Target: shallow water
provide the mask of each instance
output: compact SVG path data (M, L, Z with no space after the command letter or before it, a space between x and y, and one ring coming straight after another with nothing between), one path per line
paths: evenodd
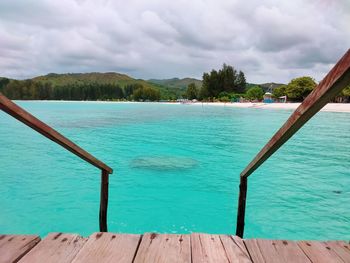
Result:
M174 233L202 232L213 233L234 233L235 229L239 174L260 149L289 116L290 110L241 109L226 107L182 105L75 102L19 102L19 104L55 128L113 168L115 172L110 178L110 192L108 216L109 231L117 232L140 233L152 231ZM246 237L297 239L350 239L350 113L321 112L259 169L249 179L246 221ZM98 170L0 111L0 233L38 233L42 235L52 231L75 232L86 235L98 230L98 220L100 176Z

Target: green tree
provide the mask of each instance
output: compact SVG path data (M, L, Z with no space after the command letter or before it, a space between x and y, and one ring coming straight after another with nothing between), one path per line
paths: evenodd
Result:
M222 88L220 88L221 93L223 91L230 92L234 91L237 77L237 71L231 66L224 63L222 69L218 71L219 79L219 85L222 85Z
M0 76L0 93L6 85L10 82L10 80L6 78L1 78Z
M125 98L130 99L131 97L131 96L136 89L144 87L142 86L144 85L137 83L133 84L130 84L125 86L124 89Z
M246 94L246 97L251 100L256 100L254 99L262 100L263 98L264 92L262 88L258 86L254 86L256 87L252 87L249 89L248 90Z
M279 98L279 97L287 95L286 94L286 87L288 86L284 85L280 85L282 86L279 86L273 89L272 93L275 98Z
M348 97L350 97L350 86L349 86L345 88L341 91L341 96Z
M289 82L286 88L286 94L288 98L289 99L293 101L303 101L316 86L317 85L313 78L306 76L302 77L301 77L293 79Z
M190 83L187 88L186 93L186 95L185 93L187 99L191 100L199 98L198 97L198 90L195 84L196 83Z
M235 89L234 91L238 93L241 93L245 91L246 87L246 79L244 73L241 71L239 71L235 85Z
M134 100L139 101L159 101L160 99L160 91L153 88L147 87L143 87L143 86L137 89L133 92L133 96Z
M219 71L213 70L209 73L203 73L203 81L202 88L200 92L200 99L210 99L217 98L221 92L234 93L241 93L245 91L246 85L246 81L244 73L241 70L239 73L231 66L223 63L223 67Z

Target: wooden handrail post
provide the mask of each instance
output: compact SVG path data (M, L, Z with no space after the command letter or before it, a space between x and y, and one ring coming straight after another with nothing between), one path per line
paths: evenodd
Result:
M104 170L102 170L101 177L101 186L100 199L100 203L99 220L100 232L107 232L107 216L108 200L109 180L109 175L108 171Z
M245 209L246 205L247 185L247 179L249 178L242 176L240 176L239 194L238 205L237 221L236 230L236 235L242 238L243 238L245 222Z

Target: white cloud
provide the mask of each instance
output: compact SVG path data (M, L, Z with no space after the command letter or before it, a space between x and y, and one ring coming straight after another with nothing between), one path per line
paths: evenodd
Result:
M128 74L138 78L160 78L193 76L200 78L203 72L219 67L225 62L243 70L250 82L262 82L269 81L288 82L291 78L301 75L311 75L319 81L331 67L350 46L350 30L348 25L350 21L350 6L348 1L317 0L305 1L301 0L289 1L268 0L264 1L252 0L241 1L235 0L213 0L173 1L151 0L147 1L69 0L13 0L0 2L0 75L18 78L30 77L51 72L71 72L116 71Z

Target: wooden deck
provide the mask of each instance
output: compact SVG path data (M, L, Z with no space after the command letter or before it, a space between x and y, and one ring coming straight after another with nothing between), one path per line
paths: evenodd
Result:
M285 262L308 263L312 262L323 263L329 263L333 262L350 263L350 246L348 241L331 241L327 242L305 241L296 242L283 240L241 239L236 236L200 234L195 233L190 235L162 234L147 233L143 235L129 234L97 233L92 234L88 239L75 234L52 233L42 240L39 236L29 235L0 235L0 263L15 262L33 262L38 263L43 262L47 263L56 262L93 263L115 262L126 263L133 262L137 263L146 262L191 262L195 263L224 262L232 263L237 262L257 262L261 263L272 262L280 263Z

